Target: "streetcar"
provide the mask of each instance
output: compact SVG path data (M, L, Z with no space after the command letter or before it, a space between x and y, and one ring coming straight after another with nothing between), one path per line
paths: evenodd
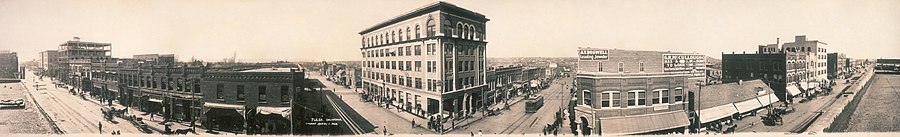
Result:
M543 96L539 95L531 95L526 98L525 101L526 105L525 112L528 113L534 113L538 111L544 104L544 100Z

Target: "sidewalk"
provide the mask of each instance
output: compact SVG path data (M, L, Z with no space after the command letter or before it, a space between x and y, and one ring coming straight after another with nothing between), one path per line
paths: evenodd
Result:
M137 110L131 107L127 107L128 111L125 114L125 116L130 116L134 115L134 116L142 118L144 123L152 130L156 133L165 133L165 125L162 123L164 119L162 116L153 116L153 119L145 112ZM170 121L171 125L170 128L172 132L178 129L190 129L190 122L178 122ZM207 130L202 127L199 122L195 122L195 132L191 134L198 135L207 134ZM89 97L85 97L87 101L103 106L109 106L108 103L102 103L95 98L87 96ZM112 106L118 109L126 108L126 107L118 103L118 101L113 101ZM126 124L131 124L130 121L124 119L116 116L118 118L124 120L124 122L129 122ZM223 131L215 131L222 133L228 133Z
M824 133L826 128L829 128L838 116L844 110L845 106L849 104L857 94L846 94L849 96L839 98L835 103L837 105L833 105L825 109L820 119L812 123L806 132L811 133ZM860 93L861 87L869 82L869 79L875 74L872 72L866 72L858 81L851 83L845 83L850 87L846 87L846 91L854 93ZM843 90L843 88L837 90Z
M845 97L835 98L842 95L839 90L841 90L850 85L846 83L837 83L834 87L832 92L828 95L823 96L819 96L814 99L804 103L797 103L791 104L795 111L794 112L783 115L783 125L764 125L761 117L768 113L766 109L761 110L756 116L750 116L736 122L738 125L737 132L789 132L805 123L822 111L823 107L827 107L832 100L841 99L845 99ZM771 106L780 106L784 104L781 102L777 102ZM811 126L806 130L811 130L815 126Z
M369 134L383 135L384 128L387 128L388 133L393 134L435 134L438 132L426 129L427 123L427 119L421 118L405 112L397 112L396 107L391 106L391 109L386 109L382 106L379 106L371 102L363 102L359 94L361 91L354 91L354 89L341 86L338 86L332 82L327 80L317 73L311 72L308 78L320 80L326 87L326 89L330 90L336 94L339 95L340 99L354 110L361 116L374 125L379 127ZM417 127L412 127L412 121L415 120Z

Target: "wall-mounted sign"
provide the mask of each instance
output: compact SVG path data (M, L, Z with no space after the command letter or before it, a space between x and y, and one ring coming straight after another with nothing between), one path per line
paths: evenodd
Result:
M580 49L579 52L579 60L608 60L609 56L609 50L601 49Z

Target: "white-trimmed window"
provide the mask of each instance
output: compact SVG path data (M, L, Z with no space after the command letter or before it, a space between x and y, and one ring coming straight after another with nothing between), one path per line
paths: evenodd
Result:
M620 99L620 92L618 91L605 91L601 93L601 108L616 108L621 107Z
M639 70L640 68L640 72L644 72L644 62L640 62L640 67Z
M624 73L624 64L621 62L619 62L618 65L618 72L622 73L623 71Z
M652 93L654 96L652 100L652 104L665 104L669 103L669 90L667 89L656 89L655 91L654 89Z
M644 90L631 90L633 91L629 91L628 98L628 106L639 106L646 105L646 91Z
M681 87L676 87L673 93L674 99L673 103L680 102L684 101L684 95L683 88Z
M582 93L582 101L584 105L594 106L592 104L593 99L592 94L590 90L583 90Z
M598 72L602 72L603 70L603 62L598 62Z

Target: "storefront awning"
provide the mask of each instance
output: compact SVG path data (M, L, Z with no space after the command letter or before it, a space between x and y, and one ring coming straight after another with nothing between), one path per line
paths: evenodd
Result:
M148 101L151 102L162 103L162 100L158 99L149 98Z
M672 112L668 112L635 116L620 117L604 118L600 118L600 124L602 132L607 135L619 135L636 134L656 131L686 126L690 124L687 114L683 111L674 111Z
M803 90L807 90L810 89L809 83L807 82L800 82L799 86L800 84L800 86Z
M736 108L735 108L733 104L726 104L724 105L723 105L711 108L704 109L699 111L700 121L703 123L705 123L716 120L726 117L730 116L738 112Z
M741 113L746 113L756 109L759 108L763 107L758 100L754 98L755 99L746 100L741 102L735 103L734 104L735 108Z
M801 94L799 93L803 93L800 90L793 86L788 86L787 85L786 90L791 96L796 96Z
M283 117L288 118L290 117L291 109L290 107L258 107L256 108L259 113L260 114L264 115L268 115L275 114L280 115Z
M809 88L817 88L819 84L818 82L810 82L809 84Z
M757 99L762 105L763 106L767 106L779 101L777 97L774 93L772 93L770 94L758 97Z
M207 108L211 108L228 109L243 110L244 108L244 106L238 105L227 104L217 103L206 102L203 106Z

